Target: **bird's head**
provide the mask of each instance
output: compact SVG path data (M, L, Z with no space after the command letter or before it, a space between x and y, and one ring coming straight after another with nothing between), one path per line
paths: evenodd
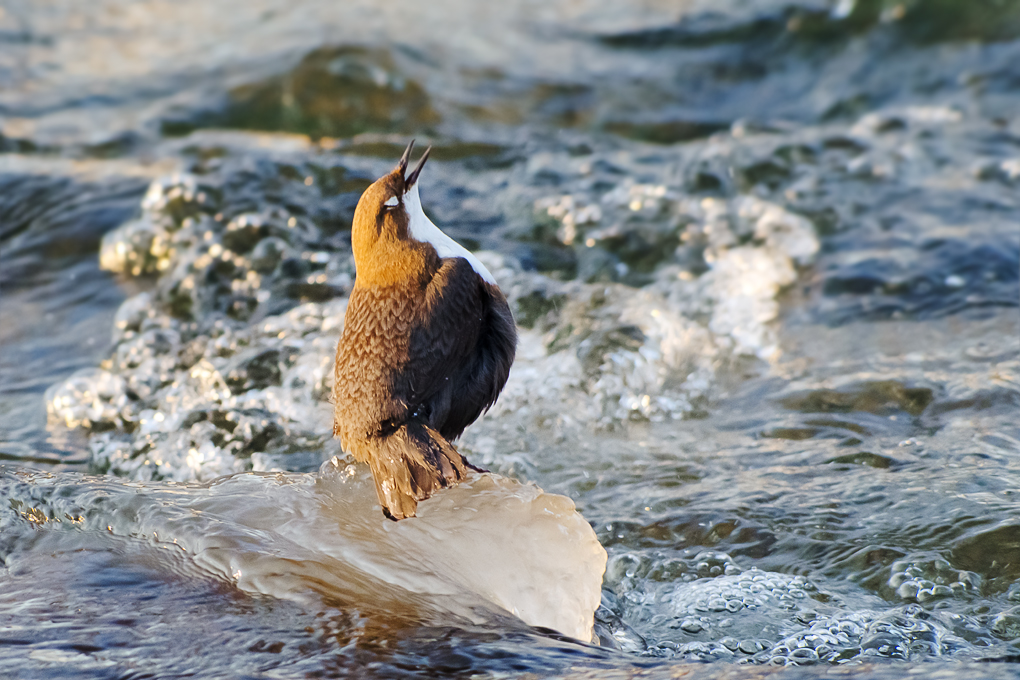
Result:
M410 232L411 220L424 216L417 188L417 181L432 148L426 149L411 172L406 172L415 140L411 140L395 169L372 183L363 193L356 208L352 228L352 244L359 279L368 284L378 278L380 283L398 277L400 273L394 269L407 266L406 257L418 249Z

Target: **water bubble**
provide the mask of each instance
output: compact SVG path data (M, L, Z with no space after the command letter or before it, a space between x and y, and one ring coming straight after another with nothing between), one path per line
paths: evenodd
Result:
M688 633L695 634L702 631L704 629L701 623L693 619L685 619L680 626L681 629Z
M742 653L750 655L762 651L763 647L760 643L754 640L746 639L739 642L738 648Z

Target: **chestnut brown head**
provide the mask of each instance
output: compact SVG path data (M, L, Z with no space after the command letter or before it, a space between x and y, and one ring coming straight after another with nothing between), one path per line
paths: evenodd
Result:
M358 282L363 285L388 285L415 275L431 260L452 257L464 257L485 281L495 285L495 280L477 258L438 228L424 213L418 190L418 181L430 153L431 146L424 152L411 172L407 172L414 141L412 140L395 168L368 187L363 194L356 208L352 230L352 243L358 275Z
M405 261L408 254L399 252L411 244L401 245L408 241L410 219L404 203L405 194L414 186L429 155L429 149L424 153L414 169L408 174L407 169L414 144L412 140L395 168L377 180L364 191L356 208L352 228L352 246L359 278L364 283L386 283L403 276L399 269L412 264Z

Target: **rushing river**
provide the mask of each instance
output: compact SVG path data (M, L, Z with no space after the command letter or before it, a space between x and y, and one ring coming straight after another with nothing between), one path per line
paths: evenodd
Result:
M586 2L167 2L10 0L0 6L0 550L0 675L7 677L764 677L1014 677L1020 649L1020 4L1009 0L817 0ZM347 462L330 433L331 364L354 276L349 224L361 190L392 167L410 137L435 148L420 182L425 211L488 266L508 296L522 335L516 364L500 401L459 443L472 461L492 471L421 504L421 517L394 524L381 518L366 470Z

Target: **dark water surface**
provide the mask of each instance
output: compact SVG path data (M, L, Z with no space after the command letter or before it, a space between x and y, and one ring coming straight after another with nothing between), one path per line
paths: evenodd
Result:
M1014 677L1020 646L1020 3L1003 0L672 2L371 3L293 2L11 2L0 6L0 464L0 667L13 677L637 677L860 676ZM388 529L357 529L372 494L315 470L338 451L329 424L330 364L353 275L349 225L360 191L392 165L411 135L435 147L421 190L433 221L481 256L507 292L523 334L515 372L499 405L465 435L461 448L482 466L571 498L609 554L592 645L526 623L489 602L437 592L428 551L409 539L391 568L423 580L395 581L374 558ZM537 531L532 545L566 565L583 561Z

